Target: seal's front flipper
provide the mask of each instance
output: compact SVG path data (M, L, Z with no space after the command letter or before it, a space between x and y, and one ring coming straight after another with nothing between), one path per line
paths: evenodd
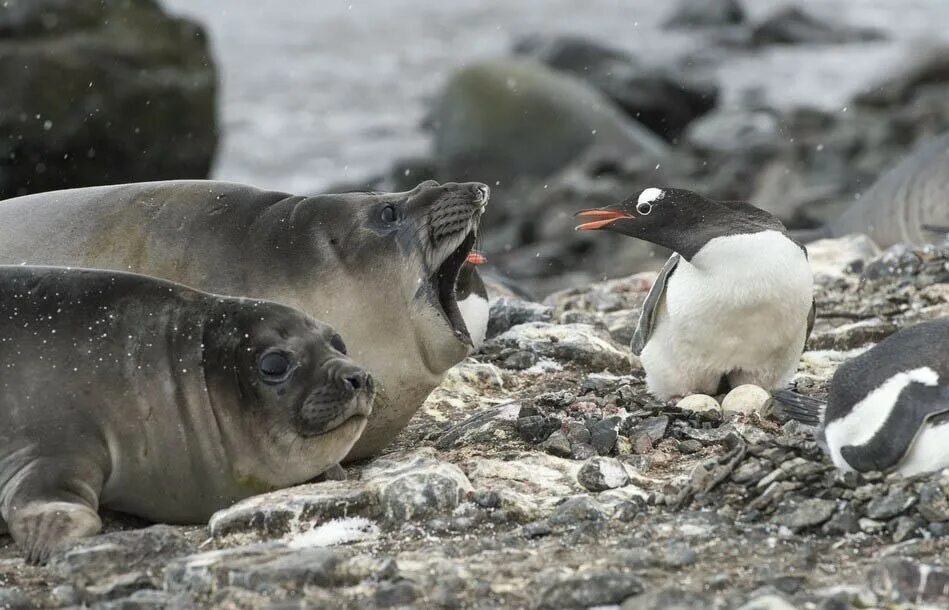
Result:
M53 548L63 542L93 535L101 531L101 521L97 513L98 497L105 479L102 469L86 456L70 455L57 455L29 461L0 491L0 512L15 542L24 552L29 563L40 564L47 561Z
M939 415L949 412L949 387L924 385L920 383L911 383L900 393L888 417L870 440L860 445L849 445L841 448L841 457L857 471L886 471L897 467L904 458L928 420Z
M17 544L25 553L27 562L31 564L45 564L53 548L64 542L94 535L101 530L101 520L96 512L81 503L33 501L15 511L10 520L11 534Z

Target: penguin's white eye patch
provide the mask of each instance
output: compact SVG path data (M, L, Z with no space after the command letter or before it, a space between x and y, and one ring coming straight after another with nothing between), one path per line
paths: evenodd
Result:
M652 205L647 202L641 202L636 205L636 210L639 215L644 216L650 214L652 210Z
M640 194L637 200L637 204L647 204L652 203L665 196L665 192L661 189L652 187L643 190Z

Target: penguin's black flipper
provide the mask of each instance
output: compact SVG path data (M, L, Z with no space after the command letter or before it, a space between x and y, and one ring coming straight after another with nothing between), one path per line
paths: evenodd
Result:
M846 462L856 470L863 472L870 471L887 471L897 466L903 459L927 421L931 418L949 412L949 386L932 386L919 383L910 383L901 393L884 423L869 441L861 445L849 445L841 448L841 455Z
M658 275L643 304L638 323L631 344L631 350L636 356L640 356L652 332L661 300L664 295L666 284L680 261L680 255L674 252L663 266Z
M780 418L786 420L794 420L810 426L818 426L823 418L826 403L797 393L790 390L776 390L771 395L775 399L774 412Z

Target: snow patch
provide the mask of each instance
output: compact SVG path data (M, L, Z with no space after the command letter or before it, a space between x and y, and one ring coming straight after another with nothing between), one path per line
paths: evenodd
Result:
M530 367L523 370L524 373L529 374L540 374L548 372L555 372L563 370L562 365L555 361L547 359L540 359L537 363Z
M291 536L286 542L290 548L324 547L376 539L381 534L378 525L372 521L363 517L346 517L332 520L315 527L304 533Z

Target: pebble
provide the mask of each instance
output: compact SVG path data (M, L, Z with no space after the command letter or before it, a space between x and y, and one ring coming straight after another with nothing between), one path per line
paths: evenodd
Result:
M885 529L886 523L867 518L860 518L858 522L861 531L865 533L872 534L879 533Z
M393 584L384 584L377 589L373 596L373 600L378 607L386 608L408 606L417 599L418 593L415 586L409 580L402 580Z
M540 445L544 450L553 455L560 457L571 457L571 445L568 439L560 430L554 432Z
M703 445L699 441L692 439L686 439L688 440L678 441L677 448L682 454L693 454L699 452L703 449Z
M836 509L837 504L834 500L807 499L800 502L785 502L786 506L783 511L781 509L771 520L773 524L786 526L793 531L797 531L822 524L831 518Z
M904 512L915 504L917 499L914 495L908 493L904 490L899 488L893 488L887 495L880 497L873 498L867 505L865 509L865 515L871 519L880 520L885 520L896 516Z
M556 418L550 418L539 415L531 415L533 416L522 417L516 420L515 424L515 428L523 439L527 442L535 444L543 442L555 431L559 430L561 426L561 421Z
M597 492L624 486L629 483L629 478L622 463L613 458L603 457L595 457L586 461L578 473L577 477L578 481L582 486L590 491Z
M703 394L692 394L681 399L676 403L676 407L683 410L699 413L720 413L723 407L711 396Z
M569 498L555 507L548 520L552 525L573 525L579 522L603 520L609 515L606 510L599 502L587 495L577 495Z
M592 445L588 443L576 443L571 445L571 458L580 461L596 456L598 453Z
M770 399L770 395L767 391L760 387L752 384L746 384L737 387L730 391L722 401L722 409L726 412L734 412L746 414L760 414L762 410Z
M669 424L669 417L665 415L647 417L626 427L626 434L630 439L634 439L638 436L643 434L647 436L651 442L655 443L662 439L665 435L666 430Z
M916 509L924 518L931 522L938 522L949 521L949 498L946 494L946 491L941 482L927 482L920 488L919 495L919 499Z
M627 599L643 592L644 587L639 579L631 574L601 570L589 570L564 577L550 584L534 583L542 587L538 608L546 610L575 609L584 609L594 606L602 606L622 603Z
M590 442L599 455L607 455L611 453L616 443L618 437L617 428L619 424L619 417L612 417L596 422L589 426L591 437Z

